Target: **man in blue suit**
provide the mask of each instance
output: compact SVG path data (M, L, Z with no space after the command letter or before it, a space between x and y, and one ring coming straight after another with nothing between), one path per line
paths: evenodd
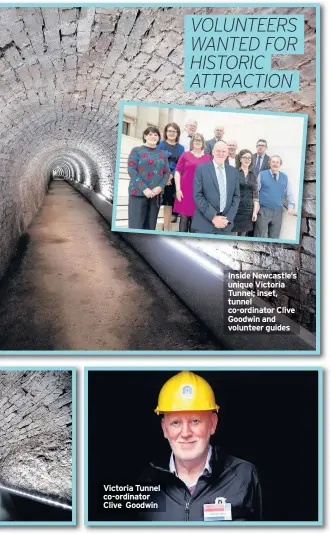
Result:
M214 146L212 153L214 157L212 161L197 166L194 177L194 198L196 205L196 209L192 220L191 231L208 234L230 234L235 216L237 212L240 200L240 187L239 183L240 177L238 170L228 165L225 161L228 156L228 145L223 141L219 141Z

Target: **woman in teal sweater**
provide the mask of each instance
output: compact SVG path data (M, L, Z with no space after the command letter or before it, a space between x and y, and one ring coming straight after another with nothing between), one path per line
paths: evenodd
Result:
M155 127L148 127L143 133L143 139L144 145L132 149L128 159L128 173L130 177L129 190L129 228L155 230L160 206L160 195L169 179L170 175L170 170L166 152L156 147L160 139L160 131Z

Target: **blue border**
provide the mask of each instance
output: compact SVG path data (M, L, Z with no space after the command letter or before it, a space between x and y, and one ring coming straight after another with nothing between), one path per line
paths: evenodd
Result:
M193 365L189 368L198 371L287 371L291 372L302 371L316 371L318 374L318 520L309 522L298 521L294 522L273 521L267 522L223 522L150 522L116 521L112 522L104 521L89 521L88 518L88 410L88 375L89 371L106 371L110 372L117 371L182 371L185 367L84 367L84 413L86 414L84 422L84 526L146 526L150 527L163 526L202 526L217 527L221 526L225 527L232 526L294 526L323 526L323 486L324 488L323 476L323 368L319 367L196 367Z
M52 521L54 522L47 521L41 522L43 521L0 521L0 531L3 526L37 526L35 527L44 526L76 526L77 524L76 486L76 449L77 445L76 438L76 427L77 423L76 412L77 409L76 404L76 385L77 373L75 367L26 367L21 366L17 367L4 367L0 366L0 371L22 371L26 372L41 371L70 371L72 374L72 521Z
M197 238L251 242L252 241L272 243L291 244L300 244L301 219L304 178L308 124L308 114L281 112L275 112L260 110L254 110L223 108L204 106L197 106L170 104L164 104L149 102L126 101L122 100L120 102L119 123L117 145L116 164L114 186L113 208L112 219L112 231L167 236L171 236L191 238ZM120 126L123 122L124 106L132 106L153 108L180 109L210 112L247 114L251 115L276 116L283 116L293 118L303 118L303 132L301 154L300 181L298 200L296 231L296 237L292 240L269 238L239 236L196 233L192 234L183 232L179 232L156 230L147 230L116 227L117 200L118 196L120 160L122 137L122 131Z

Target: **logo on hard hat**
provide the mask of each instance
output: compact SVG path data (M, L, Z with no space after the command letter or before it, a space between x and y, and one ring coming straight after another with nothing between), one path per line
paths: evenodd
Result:
M183 385L182 388L182 397L185 399L192 399L193 395L193 389L191 385Z

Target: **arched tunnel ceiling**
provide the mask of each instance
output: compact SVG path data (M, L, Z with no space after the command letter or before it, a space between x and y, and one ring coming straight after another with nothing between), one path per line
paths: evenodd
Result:
M281 95L272 95L272 105L270 105L270 94L220 93L201 94L183 92L183 13L196 12L253 12L258 10L208 8L204 9L146 8L4 8L0 9L0 71L1 75L0 96L1 117L0 122L1 144L7 148L3 157L15 151L23 162L41 152L43 148L58 140L81 148L97 158L104 154L114 157L117 131L119 99L186 103L202 103L213 106L221 104L232 107L264 107L264 100L268 109L302 110L308 105L309 91L299 95L291 94L289 99ZM311 64L314 51L308 42L315 38L313 24L310 20L311 28L307 31L305 56L279 56L275 60L279 68L300 68L302 86L310 86ZM263 13L274 12L273 8L263 9ZM309 8L304 13L309 18Z
M234 252L232 243L209 243L213 256L231 267L240 269L244 265L273 266L284 269L301 268L310 274L307 284L313 285L309 278L315 274L316 163L316 30L315 7L252 8L240 7L233 8L113 7L38 7L0 8L0 228L0 277L4 274L17 243L43 201L48 178L53 165L61 161L69 163L100 193L112 200L120 100L219 107L307 113L309 115L302 217L303 245L298 253L290 246L274 255L275 247L252 243L239 245ZM305 19L305 54L274 56L272 66L277 69L300 70L300 93L236 92L216 92L206 93L184 92L184 14L303 14ZM209 253L206 243L196 240L194 244Z

